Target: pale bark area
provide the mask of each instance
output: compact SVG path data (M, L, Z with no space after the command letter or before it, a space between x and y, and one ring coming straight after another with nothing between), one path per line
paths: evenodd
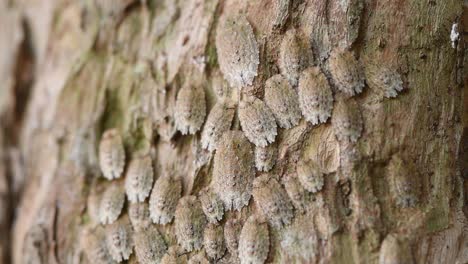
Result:
M382 65L396 67L403 76L405 91L394 99L383 99L367 87L355 98L364 118L364 131L355 148L357 159L351 161L351 168L345 174L343 160L348 158L347 149L336 140L330 122L315 127L304 121L290 130L280 130L277 140L279 154L275 168L268 173L279 180L294 173L297 161L306 158L314 159L325 168L327 173L324 190L315 195L305 216L296 213L296 219L304 217L314 223L320 237L317 255L317 263L378 263L380 245L386 235L392 234L409 243L415 263L468 263L468 252L466 157L464 128L468 126L463 100L466 77L462 72L464 43L459 40L453 48L450 39L452 25L457 22L461 31L462 3L458 0L348 0L291 0L288 19L282 29L274 28L272 23L277 15L273 0L182 0L148 1L148 7L136 2L117 18L101 18L93 1L18 1L7 4L0 3L0 79L0 235L0 259L11 255L12 263L21 263L35 253L43 263L88 263L79 242L84 229L95 223L88 201L90 194L103 189L107 183L100 175L96 147L104 130L115 126L122 132L128 158L138 151L150 151L154 160L156 177L168 173L183 177L183 195L196 194L211 181L212 156L200 149L199 136L182 136L174 127L173 114L177 92L184 83L191 82L205 87L209 109L217 102L216 90L225 85L218 67L214 42L216 25L222 12L246 12L260 48L259 74L245 92L262 98L264 81L278 72L277 62L280 43L285 31L294 27L301 30L312 47L315 63L327 71L326 59L333 48L339 46L351 47L363 62L379 61ZM395 153L404 156L406 162L415 164L413 173L423 187L417 207L402 209L395 206L388 185L387 165ZM271 243L268 263L294 263L280 247L280 232L270 227ZM240 212L226 212L224 219L236 217L244 220L259 209L252 202ZM169 246L176 243L172 226L159 226Z

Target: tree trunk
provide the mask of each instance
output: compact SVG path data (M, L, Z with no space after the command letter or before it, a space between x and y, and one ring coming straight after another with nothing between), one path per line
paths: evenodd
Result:
M247 263L248 259L272 263L468 263L467 200L468 117L464 110L465 58L463 3L458 0L159 0L33 1L13 0L0 3L0 74L2 81L0 92L0 256L4 263L99 263L95 248L110 259L126 258L124 248L114 257L111 241L105 242L122 222L124 226L137 199L149 205L153 223L141 229L131 216L132 228L120 232L136 233L129 262L143 261L135 252L142 248L139 236L156 228L162 238L164 261L173 257L181 262L203 256L215 263ZM151 197L166 191L161 179L169 179L165 203L176 206L174 220L168 212L169 224L156 217ZM227 250L201 245L204 233L206 240L225 234ZM119 134L124 145L124 173L117 158L107 164L103 154L119 154ZM235 220L241 223L239 248L231 247L230 230ZM215 198L224 209L224 215L199 214ZM123 190L127 195L122 211L118 206ZM212 110L219 105L223 121ZM130 176L144 186L128 184ZM142 157L150 157L149 170L146 166ZM109 196L112 208L102 205ZM180 179L182 196L176 196ZM249 242L257 244L252 253ZM217 225L225 229L218 233Z

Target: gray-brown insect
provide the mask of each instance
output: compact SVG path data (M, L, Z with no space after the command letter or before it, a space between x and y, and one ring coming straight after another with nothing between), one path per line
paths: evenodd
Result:
M277 28L282 28L285 23L289 15L289 10L290 0L275 0L274 3L275 11L275 16L273 20L273 26Z
M251 195L252 187L252 183L255 176L254 160L254 156L251 145L241 131L228 131L223 136L214 158L213 174L211 183L212 189L224 203L225 210L229 210L234 209L239 211L243 207L248 205Z
M296 177L289 176L284 178L283 183L285 187L285 189L288 195L297 211L302 212L300 213L305 212L308 202L309 195L305 189L302 186L299 181Z
M143 156L138 156L132 159L128 167L125 180L125 187L127 196L129 201L134 203L137 202L143 202L149 195L153 185L154 176L151 157L148 155Z
M222 99L214 105L209 114L202 133L201 140L202 147L207 150L211 151L215 150L223 134L231 128L232 122L235 112L235 107L231 106L227 99Z
M238 247L239 239L242 228L242 226L239 220L232 218L231 218L226 221L224 228L224 234L226 246L231 255L236 255L237 257L238 251Z
M282 235L280 244L282 249L286 255L293 259L298 260L302 260L306 263L316 263L318 253L319 241L317 233L314 224L309 215L302 215L304 216L297 217L292 225L288 227Z
M241 88L252 84L253 80L257 76L257 72L259 63L259 50L252 27L244 15L238 14L234 15L228 15L221 18L216 31L216 44L217 56L220 67L225 79L229 82L230 86L234 88Z
M205 90L201 87L190 85L184 85L179 91L177 96L174 115L174 119L176 128L184 135L189 134L195 134L202 127L206 114Z
M335 48L332 52L329 59L329 68L335 84L339 90L343 93L348 96L353 96L357 94L361 93L364 87L364 76L362 68L360 64L356 59L351 51L347 50L343 50L339 48Z
M253 187L253 195L255 203L264 215L275 228L280 228L291 223L291 221L294 216L293 211L293 207L286 192L277 181L268 174L261 175L254 180Z
M266 260L268 256L269 251L270 241L268 227L267 223L262 223L257 220L256 216L250 216L244 225L241 232L239 243L239 257L242 264L263 264Z
M189 252L193 250L198 250L202 247L203 239L203 233L206 223L206 219L204 214L202 208L200 201L194 196L185 196L179 200L176 210L175 215L175 233L178 243L182 249Z
M148 204L144 202L138 202L140 203L136 203L130 204L129 208L128 213L130 220L131 223L134 229L138 231L147 228L151 223L151 221L149 213Z
M280 127L288 129L297 125L301 117L301 111L299 107L299 101L298 97L296 93L285 78L281 75L277 74L268 79L265 84L265 95L264 99L266 104L271 110L276 118L277 122Z
M120 215L124 205L125 199L125 193L121 185L115 183L108 186L104 192L100 204L100 213L99 211L100 219L101 224L109 224L114 222Z
M297 164L296 170L298 178L303 187L310 192L315 193L323 189L324 183L324 176L319 167L311 161L307 161L301 160Z
M110 254L115 261L120 262L124 260L128 260L133 251L134 242L133 239L133 232L129 220L125 217L106 227L106 243L109 250Z
M333 107L333 97L331 88L325 76L321 71L319 67L309 67L301 73L298 91L300 108L306 120L310 122L314 125L326 122L331 115Z
M204 240L203 240L205 251L209 258L216 261L222 258L226 250L224 239L223 228L221 225L216 225L210 224L205 228L204 235Z
M403 91L403 82L400 74L396 70L385 66L373 64L366 65L365 72L368 85L372 89L383 96L387 98L393 98L397 96L399 92Z
M103 228L99 226L94 230L88 230L84 232L83 239L81 242L85 252L88 260L90 263L105 264L112 264L117 263L112 258L106 244L106 238L105 233Z
M402 158L399 154L394 154L387 168L389 182L393 197L394 200L397 206L405 208L408 207L414 207L418 203L420 192L420 187L418 183L418 176L415 171L416 171L411 161L409 162L404 162Z
M305 51L296 35L296 29L289 29L286 33L281 43L280 49L279 60L279 67L282 75L285 76L291 85L291 86L296 87L298 83L300 72L305 68L307 64L307 60L305 57L306 51Z
M221 221L224 214L224 208L223 203L219 198L217 194L213 192L208 188L206 188L200 192L200 196L199 197L202 207L203 211L205 214L209 222L215 224L219 222L217 221Z
M173 219L177 204L181 196L182 192L182 184L180 179L175 179L171 177L164 176L157 179L152 191L149 202L149 206L150 216L153 223L161 224L164 225L170 223Z
M363 129L363 121L359 106L357 104L352 98L346 99L341 97L336 100L331 121L333 129L335 133L336 138L341 142L356 142L361 136Z
M239 120L243 131L249 141L257 146L264 147L271 143L273 143L277 134L277 125L274 116L272 112L264 102L259 99L254 97L250 97L245 99L240 103L238 113Z
M403 241L399 241L396 235L390 234L386 236L386 237L382 243L380 250L379 257L379 264L413 264L414 262L413 256L412 256L409 245Z
M135 247L135 252L138 259L139 263L146 264L159 263L166 252L167 248L166 244L163 238L157 229L153 226L146 228L139 231L134 235Z
M104 177L109 180L115 179L120 177L124 169L125 161L125 153L121 137L119 131L116 129L110 129L106 130L102 136L99 146L99 159L100 167Z
M266 171L264 172L271 170L274 166L275 165L278 153L277 145L275 144L271 144L265 147L255 147L255 163L257 170L262 171Z
M194 255L189 259L188 264L208 264L210 263L208 259L205 256L204 252L202 251Z

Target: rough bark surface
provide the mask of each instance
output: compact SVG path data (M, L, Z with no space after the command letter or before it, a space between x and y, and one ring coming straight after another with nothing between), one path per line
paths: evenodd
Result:
M244 238L270 236L257 243L269 243L266 263L391 263L392 258L407 258L408 263L468 263L468 164L468 98L465 94L467 77L463 72L465 57L463 2L458 0L182 0L48 1L13 0L0 2L0 205L0 263L92 263L86 243L90 233L110 232L99 223L100 195L112 185L122 186L130 160L141 155L151 156L155 183L159 177L181 178L183 195L198 200L201 193L210 190L216 150L203 150L201 140L202 128L184 136L175 125L174 112L182 112L187 123L195 116L207 116L214 105L222 100L237 111L230 129L242 130L238 115L238 104L254 96L263 101L265 82L275 74L283 74L297 93L297 76L308 67L317 66L325 75L333 92L334 108L332 116L323 124L313 125L302 118L297 125L287 129L278 127L275 140L274 166L267 172L256 171L256 178L268 179L278 192L271 196L260 187L250 199L247 206L225 211L218 223L226 228L226 222L236 219L242 226L251 215L259 223L245 231ZM248 72L250 78L256 73L252 85L231 88L220 68L218 54L230 55L217 52L216 34L221 20L230 15L244 17L253 29L254 41L250 32L238 38L257 42L240 46L257 47L259 52L242 51L222 60L232 61L239 54L259 55L258 69L234 69L237 73ZM199 233L206 221L194 207L186 206L183 217L167 224L150 224L160 233L158 250L169 250L163 259L176 258L181 261L203 257L204 249L185 252L178 237L188 237L185 242L202 247ZM125 171L119 179L107 180L102 175L99 162L99 143L104 132L114 128L122 135L126 159ZM188 86L204 89L207 113L183 112L198 103L185 99L186 109L176 109L179 90ZM251 252L236 252L229 247L218 262L236 264L237 258L264 259ZM295 32L297 44L291 52L281 51L286 32ZM330 63L330 55L343 51L354 59L342 64ZM297 164L312 164L311 177L298 179ZM126 198L119 221L128 215L130 201ZM236 166L232 161L223 161L231 168L248 171L247 165ZM351 74L338 74L342 70L359 69ZM134 250L127 262L137 263ZM361 93L359 85L364 77L368 79ZM248 234L249 230L261 230L262 234ZM343 93L342 87L353 89L351 93ZM244 148L231 155L249 152ZM304 190L305 181L314 186ZM239 83L246 83L241 74ZM319 95L313 102L321 103Z

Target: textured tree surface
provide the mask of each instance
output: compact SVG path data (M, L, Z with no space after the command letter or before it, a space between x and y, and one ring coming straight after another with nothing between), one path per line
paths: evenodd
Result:
M464 98L467 77L463 72L465 46L463 39L464 12L462 0L104 0L70 1L9 0L0 2L0 240L0 263L112 263L121 259L133 263L203 263L412 263L468 263L467 183L468 161L468 100ZM101 144L110 129L122 138Z

